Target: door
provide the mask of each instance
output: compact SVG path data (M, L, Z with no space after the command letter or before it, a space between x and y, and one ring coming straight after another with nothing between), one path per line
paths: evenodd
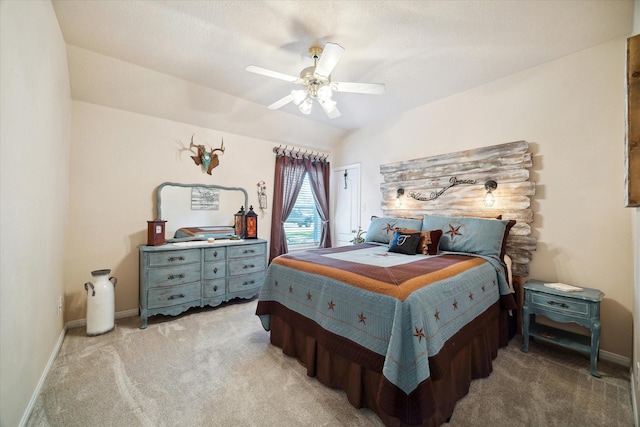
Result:
M333 213L333 246L343 246L351 244L351 240L354 238L360 224L360 165L357 164L334 169L332 173Z

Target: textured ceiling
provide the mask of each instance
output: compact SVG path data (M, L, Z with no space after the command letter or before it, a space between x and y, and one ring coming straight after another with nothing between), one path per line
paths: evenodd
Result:
M256 65L294 76L313 63L308 54L309 46L332 41L347 49L332 75L332 80L385 83L385 95L338 93L333 95L343 116L333 120L326 118L320 106L315 103L310 119L343 129L351 129L388 118L413 108L630 33L632 27L633 1L263 1L78 1L52 0L65 41L69 44L179 78L266 106L298 87L290 83L246 72L246 65ZM289 104L281 110L302 117L295 105Z

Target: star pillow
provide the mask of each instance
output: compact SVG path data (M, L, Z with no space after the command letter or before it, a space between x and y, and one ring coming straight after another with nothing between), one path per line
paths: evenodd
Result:
M440 249L445 251L471 253L503 259L508 235L516 221L510 220L503 220L466 217L444 217L425 215L423 221L422 229L428 230L439 229L444 232L440 241Z

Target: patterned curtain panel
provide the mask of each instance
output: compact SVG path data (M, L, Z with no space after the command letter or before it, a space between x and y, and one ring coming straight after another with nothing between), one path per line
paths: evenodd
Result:
M322 222L322 227L320 247L331 247L331 242L329 220L329 192L330 164L324 159L319 159L308 156L291 156L276 154L272 217L269 262L274 258L288 252L286 236L284 229L284 221L291 213L298 197L306 173L308 173L315 204Z

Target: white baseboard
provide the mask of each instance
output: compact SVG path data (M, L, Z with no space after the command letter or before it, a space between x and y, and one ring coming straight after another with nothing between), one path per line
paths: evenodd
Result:
M630 358L610 352L602 350L600 350L598 355L601 360L605 360L628 368L631 366L631 362Z
M630 369L631 392L632 406L633 410L634 422L634 426L637 427L639 426L639 417L637 404L636 387L638 383L636 378L634 375L633 369Z
M64 327L61 332L47 363L45 368L42 373L36 387L20 421L19 426L21 427L25 426L32 412L33 408L45 381L58 354L63 342L66 334L66 327Z
M125 318L130 317L138 316L140 310L136 309L127 310L118 312L115 313L115 319ZM82 327L86 326L86 318L82 318L84 319L79 319L68 322L65 324L65 328L68 329L79 327Z
M31 414L36 401L43 385L60 350L68 329L78 327L82 327L86 325L86 319L79 319L65 323L63 328L52 352L45 368L42 373L38 383L27 406L18 427L24 427L26 424ZM138 315L138 308L130 310L127 310L115 313L115 319L131 317Z

